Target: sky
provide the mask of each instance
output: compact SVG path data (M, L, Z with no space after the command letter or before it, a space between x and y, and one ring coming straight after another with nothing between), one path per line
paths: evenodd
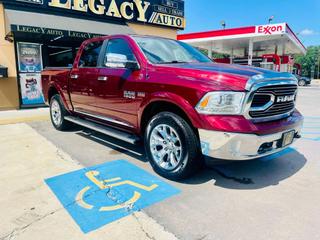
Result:
M273 23L280 23L284 22L288 23L291 28L298 36L305 46L320 45L320 0L249 0L185 0L186 29L179 33L186 33L203 31L221 29L220 23L223 19L226 23L228 28L248 26L267 24L270 16L274 16Z

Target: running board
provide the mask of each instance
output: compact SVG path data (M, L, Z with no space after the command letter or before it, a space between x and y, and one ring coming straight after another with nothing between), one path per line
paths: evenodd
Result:
M133 134L132 134L108 127L89 121L81 119L76 117L71 116L67 116L63 118L68 121L84 127L101 133L118 139L127 142L131 144L137 144L140 139L139 137Z

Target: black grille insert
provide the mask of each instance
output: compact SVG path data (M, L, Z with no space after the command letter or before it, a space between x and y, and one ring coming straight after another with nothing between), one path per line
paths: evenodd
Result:
M253 100L250 108L265 106L271 99L270 95L274 95L275 97L274 103L268 108L264 110L253 111L252 108L249 112L249 115L253 118L260 118L274 116L289 113L295 108L295 104L296 96L293 101L288 98L281 101L277 97L283 97L296 95L297 89L297 85L276 85L274 86L267 86L259 88L254 94Z

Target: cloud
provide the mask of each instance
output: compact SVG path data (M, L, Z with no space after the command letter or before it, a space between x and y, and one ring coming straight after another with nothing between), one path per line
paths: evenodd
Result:
M300 33L300 35L308 36L312 35L316 35L319 34L315 31L307 28L307 29L302 30Z

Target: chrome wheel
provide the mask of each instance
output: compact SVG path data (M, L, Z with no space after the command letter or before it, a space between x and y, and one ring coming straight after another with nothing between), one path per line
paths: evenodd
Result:
M176 168L179 164L182 158L182 144L179 136L175 130L170 126L165 124L161 124L154 128L150 136L150 150L153 158L157 165L165 170L170 171Z
M61 125L62 118L61 113L61 109L59 104L57 100L55 99L53 99L51 105L51 114L53 123L57 126Z

